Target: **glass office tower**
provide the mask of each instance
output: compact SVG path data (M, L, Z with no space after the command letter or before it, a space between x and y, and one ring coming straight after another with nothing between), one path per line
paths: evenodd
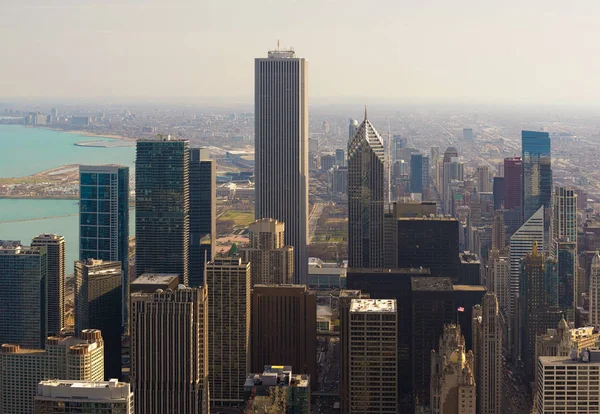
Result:
M551 214L552 190L551 147L549 135L547 132L527 131L522 131L522 199L523 223L527 221L541 206L545 207L547 215Z

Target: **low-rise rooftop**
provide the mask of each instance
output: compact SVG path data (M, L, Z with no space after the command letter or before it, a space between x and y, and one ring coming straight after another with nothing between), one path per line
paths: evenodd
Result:
M350 313L391 313L396 312L396 300L392 299L352 299L350 306Z

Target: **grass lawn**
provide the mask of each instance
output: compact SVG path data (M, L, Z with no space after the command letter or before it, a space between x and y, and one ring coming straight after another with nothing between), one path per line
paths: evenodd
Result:
M254 221L254 212L244 212L240 211L228 210L218 219L224 221L228 220L232 220L235 222L235 226L242 226L247 227L250 223Z

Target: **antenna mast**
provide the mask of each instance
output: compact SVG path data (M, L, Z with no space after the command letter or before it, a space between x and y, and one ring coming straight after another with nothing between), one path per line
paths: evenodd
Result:
M392 199L391 190L391 133L390 118L388 117L388 151L387 169L388 175L387 179L388 183L388 207L391 206Z

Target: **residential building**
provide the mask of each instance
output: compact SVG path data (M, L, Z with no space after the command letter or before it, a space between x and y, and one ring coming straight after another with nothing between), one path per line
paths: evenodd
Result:
M169 136L159 134L156 140L137 140L136 162L136 276L145 273L178 273L183 284L188 285L189 245L189 214L190 210L189 181L189 166L190 162L188 141L175 139Z
M255 219L270 218L286 223L286 245L293 246L295 256L294 271L295 283L305 283L307 278L308 254L307 250L308 230L308 137L309 133L308 120L308 63L306 59L297 57L294 51L275 50L268 53L268 58L255 58L255 170L256 194Z
M349 267L378 268L383 267L384 251L384 191L385 187L384 170L385 163L384 144L382 138L367 118L367 114L365 109L365 119L349 142L348 147L348 250Z
M95 414L99 412L106 414L134 414L134 398L129 384L113 379L106 381L80 381L52 379L41 381L38 386L35 401L35 414L53 414L62 413Z
M293 247L285 244L285 224L269 218L264 218L251 223L248 227L250 246L240 250L243 261L251 263L252 281L252 285L263 284L289 284L293 282L294 257L294 252Z
M189 288L181 285L175 290L158 290L153 293L135 292L131 294L131 380L135 401L136 414L168 413L193 414L205 413L209 404L207 379L208 371L208 295L207 288Z
M209 323L209 378L211 402L218 406L223 405L236 405L243 401L243 385L247 375L250 371L250 337L251 315L251 263L244 262L239 258L218 258L208 264L206 273L208 289Z
M245 402L247 402L245 413L249 414L270 412L286 414L310 414L311 400L310 395L311 385L310 387L311 376L304 374L293 374L291 366L272 366L266 365L261 373L249 374L244 385Z
M122 288L122 266L120 262L113 262L100 260L86 259L88 260L75 262L74 312L75 320L75 334L79 336L84 329L92 328L100 330L104 339L105 355L105 380L112 378L119 378L121 374L121 352L122 316L121 312Z
M47 250L47 311L48 325L47 327L49 336L59 335L62 329L65 325L65 280L66 276L65 261L65 242L64 237L54 234L41 234L33 238L30 246L37 247L45 246Z

